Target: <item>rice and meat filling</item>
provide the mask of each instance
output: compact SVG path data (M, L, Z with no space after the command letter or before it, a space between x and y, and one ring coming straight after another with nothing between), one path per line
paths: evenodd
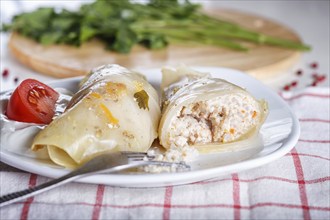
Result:
M163 75L161 88L163 88L162 109L162 115L158 129L159 137L159 142L166 150L163 160L170 161L192 161L201 153L209 153L234 151L245 149L258 139L261 126L266 118L268 113L267 101L257 99L245 89L220 78L212 77L212 75L195 71L184 66L176 68L162 68Z
M171 122L169 133L169 142L171 143L171 147L179 147L216 142L225 143L237 140L260 122L260 104L253 98L243 93L238 93L236 94L231 94L223 95L213 99L204 101L200 101L192 103L187 106L183 106Z

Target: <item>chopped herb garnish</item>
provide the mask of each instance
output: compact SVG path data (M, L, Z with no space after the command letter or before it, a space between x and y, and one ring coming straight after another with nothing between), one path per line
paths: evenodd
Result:
M148 102L149 100L149 96L145 90L141 90L141 91L135 93L134 96L134 97L137 102L140 109L147 109L149 110Z
M242 51L246 51L250 49L242 44L242 40L258 44L264 44L305 51L310 49L310 47L299 42L292 41L270 36L243 28L236 24L208 16L200 11L200 5L191 3L187 0L183 1L175 0L151 0L146 4L135 3L128 0L98 0L92 3L82 5L78 11L58 10L51 8L40 8L32 12L27 12L14 16L11 23L2 25L2 31L13 31L25 36L31 38L44 45L55 44L65 44L78 46L91 39L96 38L104 42L107 49L123 53L129 53L134 45L139 44L151 49L158 49L166 47L170 43L178 43L195 42L203 44L221 47Z

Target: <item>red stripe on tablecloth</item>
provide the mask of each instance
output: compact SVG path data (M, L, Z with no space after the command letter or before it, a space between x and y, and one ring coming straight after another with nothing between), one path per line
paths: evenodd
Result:
M288 204L284 203L279 203L265 202L263 203L257 203L250 206L240 206L241 209L245 209L250 210L257 208L269 206L288 208L295 209L306 209L306 207L301 205ZM145 204L125 205L120 205L104 204L100 205L105 208L109 207L114 208L128 209L135 208L152 207L159 208L163 208L165 204L161 203L143 203ZM199 208L234 208L234 205L226 204L216 204L194 205L173 205L172 203L171 208L192 208L190 209ZM94 206L96 204L82 202L78 203L53 203L39 202L35 201L34 204L48 205L52 206L57 205L61 206L78 205ZM308 208L309 210L328 211L330 212L330 207L310 206Z
M238 174L236 173L234 174L232 174L233 186L233 194L234 212L234 218L235 220L239 220L241 216L240 215L240 188Z
M296 172L298 183L300 195L301 202L303 209L303 216L305 220L307 220L311 219L308 203L308 201L305 184L304 175L302 165L299 156L296 154L297 152L295 148L291 151L293 153L292 156Z
M279 177L271 176L262 176L264 177L260 177L252 179L240 179L236 181L248 183L262 180L276 180L291 183L299 183L299 181L295 180L288 179ZM325 177L316 179L309 180L305 180L304 184L312 184L319 183L327 181L330 181L330 176ZM230 179L228 178L226 179L214 180L198 182L196 183L192 183L197 185L200 184L208 184L220 182L225 181L229 181L234 179Z
M170 219L170 215L171 203L173 192L173 187L171 186L167 186L169 187L166 187L165 191L165 195L163 209L164 207L163 214L163 219L166 220Z
M239 180L242 182L251 182L260 180L265 179L273 180L277 180L285 182L294 183L300 183L300 182L301 181L286 179L287 178L275 177L270 176L266 177L261 177L250 180ZM301 184L313 184L328 181L330 181L330 176L325 177L311 180L305 180L303 183L302 181Z
M306 209L306 207L301 205L295 205L291 204L279 203L266 202L264 203L257 203L250 206L240 206L241 209L245 209L250 210L257 208L268 206L273 206L287 208L292 208ZM208 204L204 205L172 205L172 208L192 208L190 209L197 208L234 208L234 206L233 205L225 204ZM325 207L309 206L309 209L323 211L330 211L330 209L329 207Z
M330 98L330 95L326 94L320 94L308 93L305 93L301 94L288 98L283 97L281 93L280 95L284 100L289 101L296 99L298 99L302 97L307 97L305 96L309 97L322 98Z
M300 139L297 141L301 142L314 143L330 143L330 140L312 140Z
M25 201L22 209L21 218L19 219L24 220L28 219L28 217L30 206L34 199L34 197L31 197L29 198ZM29 180L29 185L28 187L30 188L36 186L37 176L36 174L31 174Z
M92 219L95 220L99 219L99 217L102 205L104 193L105 186L103 185L98 185L97 189L96 198L93 208Z
M298 120L301 122L319 122L326 123L330 123L330 120L323 119L311 118L302 118Z
M292 153L292 152L285 155L286 156L292 156L294 154L300 156L305 156L312 157L316 158L330 161L330 158L328 158L316 155L301 153Z

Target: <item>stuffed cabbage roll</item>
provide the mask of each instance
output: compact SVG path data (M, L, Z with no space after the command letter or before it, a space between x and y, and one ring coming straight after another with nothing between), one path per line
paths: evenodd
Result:
M178 69L164 68L162 71L163 75L162 88L164 89L163 98L162 116L159 128L159 134L160 144L168 149L183 149L189 147L194 147L200 152L206 153L234 149L236 143L249 140L258 133L260 127L266 118L267 112L267 104L264 100L258 101L245 90L231 83L219 78L211 78L210 74L196 72L185 67L179 67Z
M73 97L64 113L53 120L50 124L37 134L33 141L32 149L37 150L41 148L47 148L51 160L57 164L66 167L75 167L104 152L115 151L133 151L146 152L154 140L157 136L157 129L160 116L160 108L158 95L154 88L149 84L143 76L118 65L106 65L93 70L90 75L83 79L79 90Z

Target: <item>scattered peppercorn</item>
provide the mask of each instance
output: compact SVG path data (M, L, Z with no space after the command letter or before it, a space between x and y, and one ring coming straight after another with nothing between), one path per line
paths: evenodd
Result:
M315 79L319 82L321 82L325 80L326 76L324 75L320 75Z
M2 76L5 78L9 76L9 70L8 69L4 69L2 73Z
M291 87L289 86L291 85L286 85L282 88L284 89L282 90L289 91Z
M316 61L310 63L309 62L308 67L315 70L307 76L311 78L311 82L306 86L311 86L315 87L316 86L325 80L326 80L327 76L324 74L319 74L316 69L320 66L319 65ZM299 78L296 78L296 80L292 81L282 87L282 90L287 91L291 90L292 89L297 86L299 82ZM298 69L294 72L297 77L301 77L303 74L305 70L302 69Z
M318 83L323 81L327 78L326 77L325 75L320 75L316 73L314 73L313 75L312 73L312 78L315 80L313 81Z
M310 85L313 86L317 86L317 81L315 81Z
M15 77L14 80L15 84L16 83L19 81L18 77Z
M316 69L318 67L318 63L316 62L314 62L310 64L310 66L311 68Z
M296 85L297 87L298 82L297 81L293 81L292 83L291 81L291 86L295 87Z

